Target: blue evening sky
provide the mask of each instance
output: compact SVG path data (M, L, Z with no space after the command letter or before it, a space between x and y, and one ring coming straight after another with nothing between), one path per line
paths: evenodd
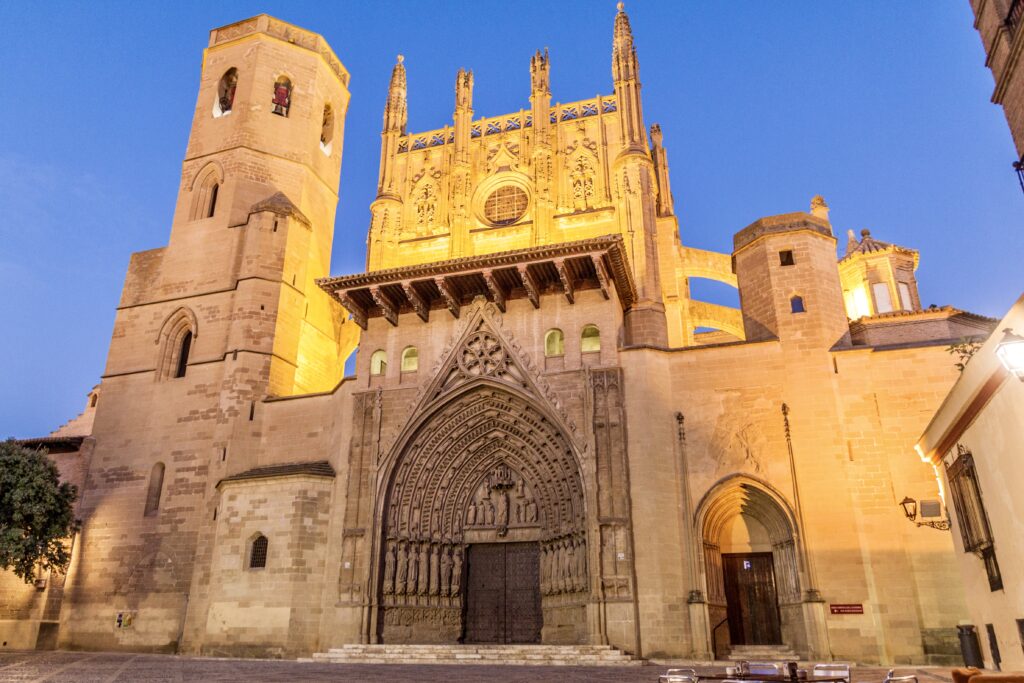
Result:
M5 333L0 338L0 436L42 436L82 410L86 393L101 377L129 253L166 244L208 30L264 11L325 36L352 75L332 274L362 270L369 204L375 192L382 107L394 57L403 52L408 70L410 131L427 130L451 122L454 76L460 65L475 70L475 115L492 116L529 106L529 57L536 48L551 48L553 100L566 102L611 92L610 58L614 2L520 0L516 2L197 2L32 2L0 2L4 83L0 119L0 282ZM732 234L760 216L806 209L813 194L825 196L841 246L847 229L870 228L875 237L921 250L919 278L923 304L947 304L999 318L1021 292L1023 196L1012 171L1013 148L1002 110L989 102L993 86L967 0L861 0L857 2L661 2L633 0L627 3L639 51L646 123L662 123L684 244L729 252ZM726 303L738 300L733 292L699 282L695 295Z

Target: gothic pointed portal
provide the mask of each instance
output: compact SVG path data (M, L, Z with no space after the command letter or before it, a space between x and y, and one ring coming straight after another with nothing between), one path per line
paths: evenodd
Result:
M394 452L383 482L379 637L385 642L535 642L565 635L541 636L546 621L562 623L569 613L581 629L571 640L584 641L585 607L590 591L586 499L577 451L550 404L500 335L478 308L440 369ZM481 622L483 612L496 614L494 621Z

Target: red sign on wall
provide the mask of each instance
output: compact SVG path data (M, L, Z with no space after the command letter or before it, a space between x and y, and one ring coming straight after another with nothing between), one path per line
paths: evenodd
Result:
M830 613L834 615L839 614L864 614L863 604L830 604Z

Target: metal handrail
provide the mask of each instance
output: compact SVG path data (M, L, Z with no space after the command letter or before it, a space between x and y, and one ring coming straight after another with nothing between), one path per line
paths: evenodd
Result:
M717 630L724 624L728 621L728 616L725 617L713 627L711 635L712 645L712 657L717 659L718 655L717 650Z

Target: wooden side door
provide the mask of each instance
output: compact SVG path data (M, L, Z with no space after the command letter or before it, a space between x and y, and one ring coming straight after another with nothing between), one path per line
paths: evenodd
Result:
M772 553L722 554L724 580L730 636L732 645L760 645L781 644L781 628L773 568Z

